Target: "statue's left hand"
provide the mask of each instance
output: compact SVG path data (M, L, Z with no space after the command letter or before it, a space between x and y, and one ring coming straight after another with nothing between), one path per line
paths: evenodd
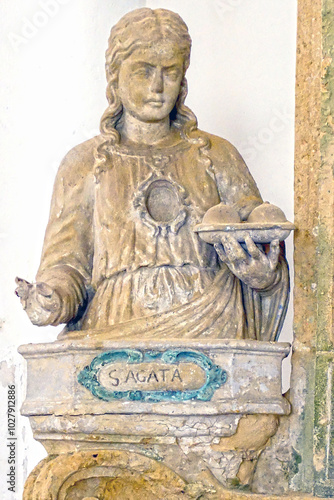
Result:
M277 266L280 252L279 240L273 240L270 245L270 249L268 255L258 248L252 239L248 235L245 240L247 252L241 245L232 235L224 235L221 240L222 244L216 244L215 248L220 258L229 268L235 276L251 287L257 289L264 289L270 286L275 282Z

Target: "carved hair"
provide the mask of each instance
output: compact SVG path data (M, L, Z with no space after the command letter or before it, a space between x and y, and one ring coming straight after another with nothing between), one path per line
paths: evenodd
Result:
M184 58L184 75L189 66L191 46L191 39L186 25L178 14L164 9L152 10L148 8L141 8L127 14L112 28L106 53L107 97L109 105L101 119L100 130L106 140L97 148L96 158L98 163L104 163L109 157L109 148L120 142L120 135L117 129L122 120L123 108L118 93L118 78L120 67L123 61L132 54L135 49L162 40L170 40L176 43ZM189 136L191 132L197 129L197 119L193 112L184 104L187 94L187 80L184 76L180 88L180 92L175 106L170 115L172 125L179 129L184 138L191 140Z

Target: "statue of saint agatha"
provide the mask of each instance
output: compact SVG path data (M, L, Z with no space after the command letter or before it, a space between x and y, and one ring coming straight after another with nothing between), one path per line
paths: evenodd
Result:
M57 174L40 267L34 284L18 278L17 293L31 321L37 325L66 325L62 335L81 338L87 335L105 338L183 338L276 340L284 319L289 293L289 279L283 244L275 237L269 244L261 245L249 233L241 244L232 233L222 232L218 244L204 242L194 229L212 207L221 207L216 213L243 222L263 203L259 191L241 156L229 142L198 129L196 116L185 104L187 89L186 73L190 59L191 40L186 25L178 15L168 10L142 8L126 14L112 29L106 59L108 107L101 119L101 134L71 150L64 159Z

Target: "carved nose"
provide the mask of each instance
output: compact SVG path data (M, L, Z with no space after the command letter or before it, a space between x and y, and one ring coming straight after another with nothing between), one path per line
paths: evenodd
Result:
M154 73L153 78L151 85L151 91L154 92L159 93L163 92L163 78L162 71L157 69Z

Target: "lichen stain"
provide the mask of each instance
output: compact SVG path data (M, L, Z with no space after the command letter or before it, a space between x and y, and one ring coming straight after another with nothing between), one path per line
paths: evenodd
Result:
M319 450L319 452L315 453L313 461L316 472L320 472L323 471L324 467L325 455L325 449L321 449L323 450Z

